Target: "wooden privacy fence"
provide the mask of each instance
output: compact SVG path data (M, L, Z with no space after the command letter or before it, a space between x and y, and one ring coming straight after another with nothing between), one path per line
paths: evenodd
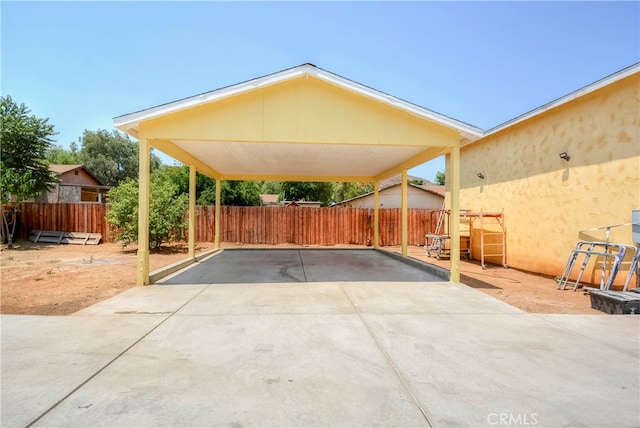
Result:
M285 207L241 207L223 206L221 210L221 242L233 242L249 244L264 244L273 245L287 243L303 245L330 245L342 244L373 245L373 209L335 207L331 208ZM424 234L434 232L440 210L410 209L408 215L408 244L413 245L424 245ZM401 209L381 209L379 213L380 217L380 246L401 245ZM214 241L215 215L215 207L197 207L196 224L197 235L196 241Z
M335 207L329 208L285 207L244 207L222 206L221 211L221 242L274 245L288 243L303 245L324 245L328 246L340 244L373 245L373 209ZM105 242L112 242L111 234L114 229L105 221L108 205L91 203L61 204L24 203L20 211L21 236L26 237L32 229L77 232L101 233ZM408 209L408 245L423 245L425 233L434 233L440 210ZM401 245L401 209L379 209L380 246ZM204 207L198 206L196 214L196 242L213 242L215 227L215 206Z
M20 237L27 238L32 230L41 230L69 232L98 233L102 234L103 242L112 242L110 234L115 228L108 224L105 219L108 209L107 205L99 203L62 203L58 204L40 203L22 203L19 214Z

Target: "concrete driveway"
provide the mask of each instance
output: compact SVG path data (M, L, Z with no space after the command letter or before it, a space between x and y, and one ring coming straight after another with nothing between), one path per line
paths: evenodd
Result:
M543 426L639 427L640 421L640 316L531 315L463 285L444 282L341 281L329 282L195 285L138 287L67 317L2 316L1 426L129 427L164 426L370 427Z
M306 249L228 249L214 257L209 258L163 282L165 284L191 284L214 283L218 284L237 283L330 282L339 281L346 282L419 282L449 280L449 274L444 269L415 260L411 263L404 261L398 254L367 249Z

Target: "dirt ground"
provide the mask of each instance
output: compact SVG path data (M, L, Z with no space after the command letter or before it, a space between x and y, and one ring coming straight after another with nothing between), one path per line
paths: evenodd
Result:
M0 314L60 315L67 315L113 296L136 285L136 271L137 249L135 245L124 248L118 244L106 243L85 246L75 245L38 244L22 240L15 244L15 249L8 250L3 246L0 256L1 275ZM187 244L182 243L170 245L150 254L150 271L187 258ZM213 248L213 243L197 243L196 254Z
M0 314L67 315L115 295L135 285L136 271L136 246L124 248L117 244L103 244L92 246L37 244L27 241L19 241L12 250L2 249L0 255L1 279ZM478 263L461 261L462 282L485 293L531 313L556 313L605 314L590 308L590 298L582 292L558 291L553 279L495 266L482 270ZM186 258L187 244L181 243L172 245L150 254L150 270L154 270ZM409 255L416 258L448 268L448 260L439 261L425 256L422 247L410 247ZM200 253L213 248L213 243L197 243L196 253ZM399 247L390 247L385 249L400 252ZM224 244L223 248L233 247L233 244Z
M607 315L600 311L592 309L589 295L581 290L574 292L568 288L559 292L557 288L557 282L552 278L511 268L506 269L499 265L487 264L487 269L483 270L479 261L460 261L461 282L480 291L530 313L563 314L592 314ZM444 268L449 269L451 262L447 259L439 260L425 256L424 247L409 247L408 255L412 257ZM391 247L387 249L400 253L400 247Z

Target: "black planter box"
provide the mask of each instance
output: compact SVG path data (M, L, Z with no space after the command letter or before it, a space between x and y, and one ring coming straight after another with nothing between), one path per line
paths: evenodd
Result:
M640 294L636 292L602 291L600 290L590 291L591 307L609 314L635 314L640 315Z

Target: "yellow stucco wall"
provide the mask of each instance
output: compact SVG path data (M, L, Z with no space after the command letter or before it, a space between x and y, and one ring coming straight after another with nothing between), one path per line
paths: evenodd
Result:
M324 142L354 144L409 145L426 146L449 146L457 144L459 137L458 132L363 96L346 90L313 77L300 77L268 87L258 89L211 103L140 123L140 138L150 138L193 140L299 142Z
M587 237L579 235L579 230L631 222L631 210L640 208L640 74L637 73L493 134L461 149L461 207L474 210L499 211L504 208L507 232L507 263L513 267L555 276L562 273L569 253L578 240ZM631 244L630 227L618 229L612 236L613 240ZM559 158L559 153L567 151L571 158L568 163ZM593 233L598 240L603 237L603 233ZM479 171L485 176L484 181L477 177ZM477 255L478 238L473 244Z

